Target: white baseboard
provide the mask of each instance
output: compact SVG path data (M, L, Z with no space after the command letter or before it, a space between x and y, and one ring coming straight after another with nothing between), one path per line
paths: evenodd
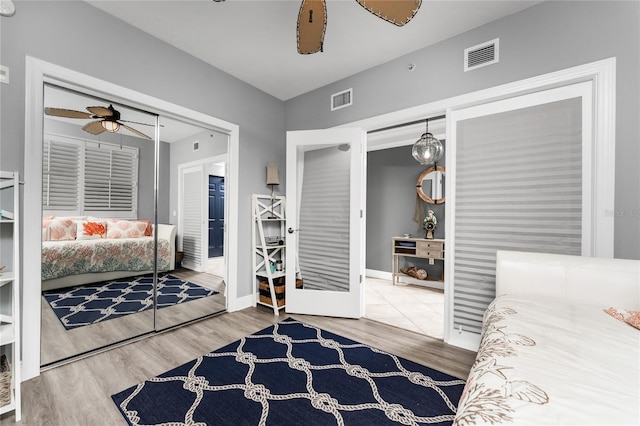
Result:
M369 277L373 278L391 280L392 278L392 274L391 272L376 270L370 269L366 269L365 272L366 276Z
M254 306L254 297L251 293L250 295L240 297L236 297L235 299L228 298L227 310L229 312L233 312L238 311Z
M422 286L444 290L444 282L433 281L425 280L421 280L415 279L411 277L406 276L404 277L399 277L398 282L402 283L411 284L415 285ZM392 280L392 273L390 272L370 269L365 269L366 276L372 278L388 280Z
M445 335L445 343L475 352L478 350L480 342L481 336L478 334L464 331L452 330L448 339L447 339Z

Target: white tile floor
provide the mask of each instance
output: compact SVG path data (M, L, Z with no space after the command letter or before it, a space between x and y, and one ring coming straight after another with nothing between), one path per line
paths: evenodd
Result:
M444 319L444 292L440 290L421 286L402 284L393 285L392 281L367 277L365 282L366 302L366 311L365 315L367 318L430 336L436 338L443 339Z

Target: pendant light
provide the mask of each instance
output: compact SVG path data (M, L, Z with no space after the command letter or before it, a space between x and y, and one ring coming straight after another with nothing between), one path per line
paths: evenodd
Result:
M416 161L424 165L433 164L441 158L443 154L443 148L442 143L431 134L428 130L429 119L426 119L426 130L419 140L415 142L412 148L412 155Z

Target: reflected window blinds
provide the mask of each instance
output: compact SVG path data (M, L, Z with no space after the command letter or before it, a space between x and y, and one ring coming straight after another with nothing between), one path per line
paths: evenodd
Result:
M576 98L459 121L456 126L457 142L455 195L454 310L454 328L480 333L483 313L495 296L495 258L497 250L512 250L581 255L582 215L582 165L581 102Z
M43 147L43 209L46 213L75 215L88 214L102 215L109 214L120 217L136 217L137 212L138 170L138 148L45 135Z

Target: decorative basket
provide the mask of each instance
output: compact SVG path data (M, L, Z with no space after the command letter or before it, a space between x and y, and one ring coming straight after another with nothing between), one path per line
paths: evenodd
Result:
M0 406L4 406L11 403L11 368L7 358L4 354L0 358Z

